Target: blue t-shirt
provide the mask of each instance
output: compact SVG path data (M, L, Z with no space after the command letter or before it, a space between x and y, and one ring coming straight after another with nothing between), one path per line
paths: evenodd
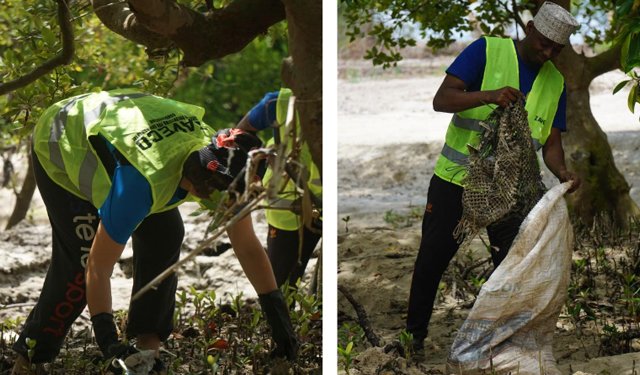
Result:
M468 91L479 91L482 83L486 62L486 38L480 38L472 43L463 50L445 72L462 80L466 85ZM523 62L516 49L519 69L519 81L520 91L526 96L531 90L534 81L540 68L538 67L533 67ZM556 128L564 132L566 129L566 85L561 94L552 127Z
M112 186L105 201L98 211L102 223L109 236L116 242L124 245L131 236L133 232L149 213L153 204L150 184L138 170L131 165L121 162L114 156L116 163L112 180ZM168 206L186 197L187 191L178 187ZM104 139L109 150L113 153L116 148Z

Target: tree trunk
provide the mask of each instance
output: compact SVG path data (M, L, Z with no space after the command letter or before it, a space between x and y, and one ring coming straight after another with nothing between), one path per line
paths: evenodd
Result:
M566 197L571 211L583 224L592 225L596 216L602 215L613 221L622 227L627 227L631 216L640 217L640 210L629 194L630 188L624 177L616 168L610 146L605 133L601 130L590 109L589 83L596 77L619 66L619 48L615 47L591 59L566 48L555 63L563 74L567 88L567 132L563 136L563 142L568 168L578 173L582 180L582 187Z
M308 145L314 162L322 175L322 131L323 127L322 90L322 0L282 0L285 7L289 36L289 51L292 59L283 62L282 77L284 82L293 92L296 97L296 108L300 118L302 130L302 134Z
M16 225L26 217L28 211L36 188L36 184L31 154L28 158L28 169L20 191L16 196L16 202L12 213L5 228L5 229L9 229Z

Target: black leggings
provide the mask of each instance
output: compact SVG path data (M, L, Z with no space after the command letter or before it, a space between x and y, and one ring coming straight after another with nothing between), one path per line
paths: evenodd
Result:
M70 193L51 180L33 152L36 181L47 210L52 229L52 257L38 301L26 320L21 333L13 348L17 352L26 357L28 350L25 338L36 339L36 344L32 359L34 363L51 362L58 354L68 330L86 306L85 289L85 268L87 259L99 222L97 210L91 203ZM133 256L133 294L178 259L184 232L183 222L178 209L174 208L168 211L148 216L132 234ZM166 339L173 329L173 315L177 277L173 275L163 281L158 288L149 292L130 305L127 335L131 337L140 334L157 334L161 340Z
M305 271L308 262L321 236L322 235L311 232L304 226L302 238L302 252L300 258L300 262L298 262L300 238L300 233L297 231L288 231L279 229L269 225L267 240L267 249L269 257L277 283L279 287L289 280L289 285L295 285L296 281L302 277Z
M409 302L407 321L407 330L412 333L416 340L423 340L427 335L427 329L432 313L435 299L440 281L448 265L460 247L452 234L462 215L462 200L463 188L450 182L445 181L435 175L431 178L422 226L422 237L412 279ZM497 252L492 249L491 254L494 266L497 267L507 254L524 218L512 218L487 227L487 231L491 245L498 248Z

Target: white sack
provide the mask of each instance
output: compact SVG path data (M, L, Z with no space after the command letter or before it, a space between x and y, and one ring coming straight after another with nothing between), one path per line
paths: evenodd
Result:
M544 375L560 374L552 353L552 341L557 319L566 298L571 265L573 242L573 232L563 196L570 187L570 181L550 189L531 211L522 224L508 255L483 286L471 311L459 331L452 346L447 365L449 374L463 375L490 373L492 368L497 374Z

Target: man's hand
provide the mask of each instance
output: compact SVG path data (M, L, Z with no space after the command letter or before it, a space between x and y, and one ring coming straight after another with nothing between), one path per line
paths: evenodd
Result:
M559 172L557 177L560 182L563 183L568 181L572 181L572 183L571 188L566 192L568 193L572 193L577 190L580 186L581 184L581 180L578 175L574 173L567 170L562 170L564 171Z
M293 361L297 357L298 343L289 316L289 311L281 291L277 289L269 293L259 295L259 299L262 310L265 315L272 332L272 337L277 347L272 351L271 355L275 357L283 357Z
M488 103L496 104L502 107L507 107L511 103L515 102L520 99L525 100L524 94L520 91L512 87L507 86L500 89L488 91L486 91L488 98Z
M433 107L435 111L440 112L457 113L469 109L490 104L496 104L505 107L519 99L524 99L524 94L518 90L512 87L504 87L496 90L478 91L467 91L467 87L464 81L448 73L435 95L433 101Z

